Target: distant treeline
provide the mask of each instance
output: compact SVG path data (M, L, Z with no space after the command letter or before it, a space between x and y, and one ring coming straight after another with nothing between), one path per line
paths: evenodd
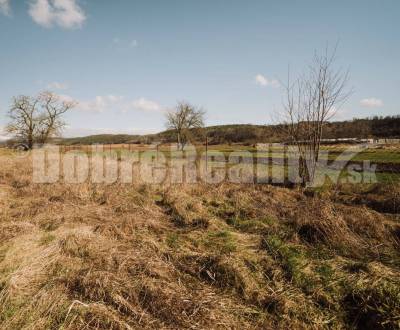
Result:
M376 117L360 119L357 118L349 121L328 122L325 124L323 138L326 139L352 138L400 138L400 115L396 116ZM284 142L287 138L283 125L225 125L221 126L214 126L206 128L209 144L242 143L250 144L258 142ZM193 132L197 140L204 140L202 132ZM161 136L170 138L170 132L162 132Z
M192 142L201 143L205 143L206 135L209 144L225 144L240 143L249 144L271 142L282 142L286 140L285 131L282 125L261 125L241 124L239 125L231 125L211 126L204 129L194 129L190 131L191 138ZM346 138L400 138L400 115L395 116L375 117L360 119L354 119L350 121L327 122L324 129L324 134L323 138L327 139ZM145 144L157 142L169 143L175 141L175 135L173 131L165 131L160 133L148 135L114 135L110 134L100 135L95 135L84 137L63 139L56 141L65 144L115 144L132 143Z
M374 138L400 138L400 115L393 116L379 117L377 116L369 118L361 119L356 118L351 121L347 121L327 123L325 129L324 138Z

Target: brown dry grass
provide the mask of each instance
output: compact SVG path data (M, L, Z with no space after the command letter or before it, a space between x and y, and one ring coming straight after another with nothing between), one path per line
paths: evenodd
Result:
M400 258L397 231L399 224L396 216L379 213L367 207L332 201L317 196L308 197L300 191L261 185L181 185L177 186L66 184L37 185L31 182L31 168L28 160L4 154L0 159L0 328L5 329L137 329L173 328L212 329L325 328L398 328L400 320Z

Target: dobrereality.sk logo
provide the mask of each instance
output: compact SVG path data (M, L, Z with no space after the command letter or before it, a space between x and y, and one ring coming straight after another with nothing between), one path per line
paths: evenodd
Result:
M186 146L184 150L180 150L175 146L168 147L162 151L154 146L144 150L118 150L108 149L101 145L95 145L88 147L84 150L71 150L64 153L60 146L52 145L46 145L32 150L33 172L33 182L38 183L49 183L62 182L76 184L87 182L111 184L117 182L124 183L175 184L188 183L192 184L201 183L217 184L224 182L255 184L267 183L287 185L303 184L309 186L317 187L322 185L328 180L334 183L344 182L355 183L376 183L376 166L367 161L353 161L355 156L366 149L366 145L356 145L347 148L339 154L332 154L327 150L319 151L318 156L301 154L296 147L283 144L258 144L254 150L236 150L228 151L211 150L205 151L190 145ZM305 177L303 173L307 173L307 182Z

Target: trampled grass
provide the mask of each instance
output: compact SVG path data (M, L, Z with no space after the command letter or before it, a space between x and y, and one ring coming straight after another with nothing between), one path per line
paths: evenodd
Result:
M30 159L3 152L0 158L0 321L1 329L139 329L216 328L265 329L272 328L395 329L400 326L400 221L399 217L400 189L398 184L345 185L329 186L316 190L285 189L263 184L187 184L171 185L66 183L33 184Z

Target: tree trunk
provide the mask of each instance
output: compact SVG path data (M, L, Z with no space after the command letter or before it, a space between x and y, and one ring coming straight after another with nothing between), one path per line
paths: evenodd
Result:
M177 134L178 150L183 150L182 144L181 141L181 135L179 131Z
M33 136L31 132L28 136L27 141L27 146L30 151L33 147Z

